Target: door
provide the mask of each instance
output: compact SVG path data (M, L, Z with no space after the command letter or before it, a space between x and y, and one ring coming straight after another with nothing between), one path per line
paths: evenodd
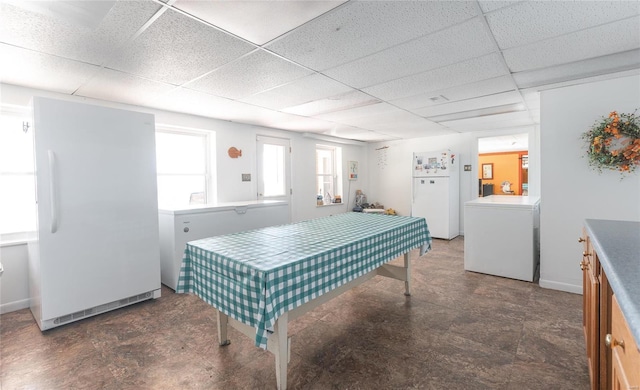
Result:
M288 202L290 208L291 206L291 174L290 159L291 151L289 139L263 136L257 136L257 200L279 200Z
M412 208L412 216L425 217L431 236L435 238L440 238L449 239L449 179L446 177L424 177L414 179L414 196Z

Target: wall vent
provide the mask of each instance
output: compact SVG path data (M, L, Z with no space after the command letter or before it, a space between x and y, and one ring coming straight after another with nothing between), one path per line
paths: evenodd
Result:
M56 325L60 325L78 320L122 307L127 306L140 301L151 299L153 296L153 292L147 292L142 294L141 294L108 303L59 317L54 319L53 322Z

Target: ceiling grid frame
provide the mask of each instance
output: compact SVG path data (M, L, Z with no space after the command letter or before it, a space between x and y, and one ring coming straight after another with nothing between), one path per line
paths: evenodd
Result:
M380 23L395 23L397 27L387 25L383 31L399 34L385 39L382 45L375 43L376 32L371 21L359 20L357 11L365 9L367 2L335 0L336 5L310 6L315 11L283 15L284 28L269 30L271 35L249 35L250 30L236 29L233 24L249 20L240 13L265 9L248 5L222 14L238 17L229 24L210 23L212 10L234 7L233 2L223 2L213 7L180 8L180 0L134 0L141 5L124 8L104 19L109 23L97 34L87 33L89 40L79 41L84 35L56 35L61 44L46 46L33 40L49 31L80 31L75 24L66 30L64 19L48 18L44 29L32 28L25 40L5 40L6 27L0 26L0 50L33 62L26 68L39 77L24 86L53 90L67 94L121 102L268 127L352 137L358 132L369 142L442 134L464 133L487 127L500 129L539 124L538 91L563 85L640 74L640 44L607 31L595 44L582 38L580 50L569 51L555 62L552 54L575 41L604 26L625 22L626 28L640 28L640 3L632 1L588 1L556 6L554 10L577 10L568 26L558 24L559 14L545 14L546 8L528 1L503 1L498 3L481 0L454 2L442 6L418 5L395 9L397 2L382 0L369 12ZM292 49L276 52L271 45L295 34L302 34L293 41L328 38L321 26L343 27L350 30L333 37L352 37L353 32L374 33L357 37L364 41L353 56L338 57L331 67L306 66L310 62L287 55ZM159 44L128 60L114 60L141 45L159 43L157 38L137 42L155 24L154 34L171 35L173 25L157 23L168 12L188 18L204 28L175 27L188 47ZM480 33L490 38L490 46L473 51L469 57L446 52L446 45L433 44L423 49L418 42L430 43L429 36L447 38L447 31L466 31L454 36L461 45L479 40L464 40L465 34ZM256 65L246 68L258 84L247 85L247 95L226 88L197 90L191 88L195 82L220 71L220 82L232 83L231 77L242 77L242 70L230 71L237 65L243 66ZM6 78L18 85L29 79L8 56L0 67ZM546 56L534 62L540 66L516 71L527 57L519 54L531 45ZM515 97L524 108L513 115L498 114L501 109L513 108ZM214 44L205 45L196 35L216 31ZM258 72L272 57L278 59L263 80ZM503 42L517 42L502 49L499 37L508 37L510 28L516 29L514 38ZM126 14L122 11L133 10L127 29L116 27ZM169 66L185 67L174 76L162 79ZM341 54L348 43L343 41L337 50L323 43L320 47ZM616 37L611 51L600 43L608 38L607 34ZM181 63L176 57L182 54L197 53L198 57ZM508 19L522 11L531 12L538 22L529 22L526 15ZM44 20L35 17L9 24L17 29L33 20ZM220 48L201 56L197 51L218 43ZM366 76L357 75L358 65L366 70L367 64L374 64ZM431 102L428 98L443 94L451 101ZM194 107L171 101L174 97L186 98ZM318 87L318 93L299 91L305 85ZM443 57L421 64L420 59L429 55ZM433 31L414 23L433 21ZM253 61L245 61L258 52L270 54ZM10 15L30 15L26 12L7 8ZM362 103L345 98L351 94L360 94ZM57 83L46 82L46 71L60 71L48 77ZM434 19L444 11L453 11L450 17ZM269 98L279 100L278 108L270 108ZM503 23L498 36L492 29L495 23ZM158 62L165 54L160 50L167 49L167 65ZM310 75L292 78L300 68ZM461 27L475 19L479 20L478 26ZM427 18L416 17L430 10L436 11ZM545 42L554 42L545 55ZM251 36L271 39L253 42ZM292 67L276 65L279 61L290 63ZM296 1L296 13L305 1ZM387 60L396 54L406 59ZM74 77L64 72L83 71ZM13 30L8 36L18 36L20 30ZM408 80L383 86L382 84L403 79ZM19 7L20 1L9 1L12 6ZM102 51L97 48L103 42L108 43ZM409 94L398 90L407 85ZM102 59L99 63L80 59ZM345 71L331 72L344 65ZM52 38L43 35L43 43ZM202 63L212 58L208 67ZM305 38L306 33L317 34Z

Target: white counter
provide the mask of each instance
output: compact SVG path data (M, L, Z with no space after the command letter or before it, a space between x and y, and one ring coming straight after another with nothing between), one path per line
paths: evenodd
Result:
M540 200L539 197L533 196L500 195L492 195L490 196L477 198L477 199L465 202L465 205L469 204L478 207L519 207L530 208L538 204Z
M249 201L194 205L181 207L159 209L161 282L174 290L176 288L185 248L187 242L195 240L219 235L235 233L242 231L289 223L290 219L289 204L284 201L266 201Z
M288 205L288 203L284 201L270 200L256 200L254 201L222 202L206 204L201 204L173 207L159 207L159 213L162 214L177 215L203 213L214 211L235 210L241 210L249 208L276 206Z
M465 218L465 232L464 265L466 270L528 281L534 281L539 259L539 197L504 195L494 195L466 202L464 206Z

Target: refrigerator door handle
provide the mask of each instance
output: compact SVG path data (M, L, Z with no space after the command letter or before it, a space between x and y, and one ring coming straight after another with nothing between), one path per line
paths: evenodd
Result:
M51 224L50 229L51 233L56 233L58 226L57 200L56 195L55 182L56 161L54 152L52 150L48 150L49 172L49 196L50 200L51 220Z

